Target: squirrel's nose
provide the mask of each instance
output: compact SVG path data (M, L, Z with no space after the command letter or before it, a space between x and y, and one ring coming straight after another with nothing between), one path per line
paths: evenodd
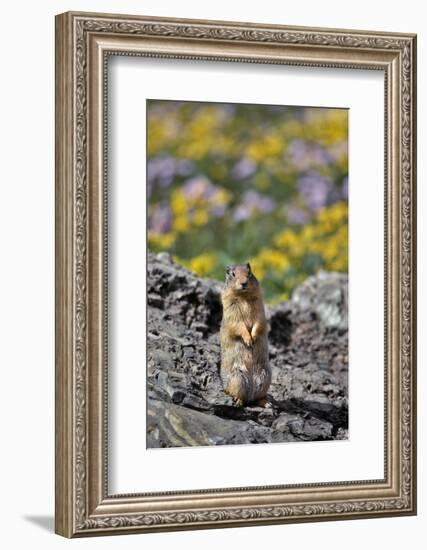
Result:
M242 288L246 288L248 284L248 282L246 281L241 283Z

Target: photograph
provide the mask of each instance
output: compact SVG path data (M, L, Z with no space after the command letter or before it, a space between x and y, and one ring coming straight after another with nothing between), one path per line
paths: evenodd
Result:
M147 448L160 448L341 440L348 439L348 208L349 186L348 159L348 109L289 105L274 105L150 99L146 100L147 263Z

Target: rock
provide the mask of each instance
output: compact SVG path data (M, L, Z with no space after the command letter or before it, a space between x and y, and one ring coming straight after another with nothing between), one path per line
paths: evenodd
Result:
M251 406L236 407L231 398L224 394L219 373L220 367L219 329L222 312L220 297L221 286L218 282L200 278L173 262L168 254L148 254L148 268L147 392L148 398L147 447L162 447L282 442L344 439L348 439L348 351L347 276L335 273L321 273L308 279L295 290L290 301L266 309L270 325L269 342L270 356L273 378L269 393L272 399L272 408L263 408Z
M305 282L295 289L292 296L292 302L298 305L300 311L305 311L314 312L319 320L325 327L330 328L348 329L348 278L346 274L321 272L316 276L311 276Z
M165 312L161 317L167 322L174 322L188 328L192 328L192 332L199 332L204 335L217 332L221 318L222 311L220 299L220 286L218 282L205 279L199 279L186 270L173 263L169 255L162 253L158 255L149 254L147 270L147 284L148 304L149 308L157 309Z
M148 411L148 447L196 446L259 443L270 443L273 438L273 430L257 424L239 420L226 419L162 401L151 399Z

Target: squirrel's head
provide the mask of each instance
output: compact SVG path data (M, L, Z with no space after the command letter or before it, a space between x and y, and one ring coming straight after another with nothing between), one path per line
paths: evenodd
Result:
M241 293L249 293L259 288L259 284L258 281L252 272L250 264L246 263L247 264L235 265L228 265L226 268L226 286L236 292Z

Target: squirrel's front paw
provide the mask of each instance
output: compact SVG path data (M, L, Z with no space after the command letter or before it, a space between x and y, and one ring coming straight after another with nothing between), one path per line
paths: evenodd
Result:
M263 326L256 322L252 327L251 332L252 341L255 343L263 333L265 331L264 330Z
M249 333L242 336L243 341L248 348L249 346L249 348L253 346L253 341L251 336Z

